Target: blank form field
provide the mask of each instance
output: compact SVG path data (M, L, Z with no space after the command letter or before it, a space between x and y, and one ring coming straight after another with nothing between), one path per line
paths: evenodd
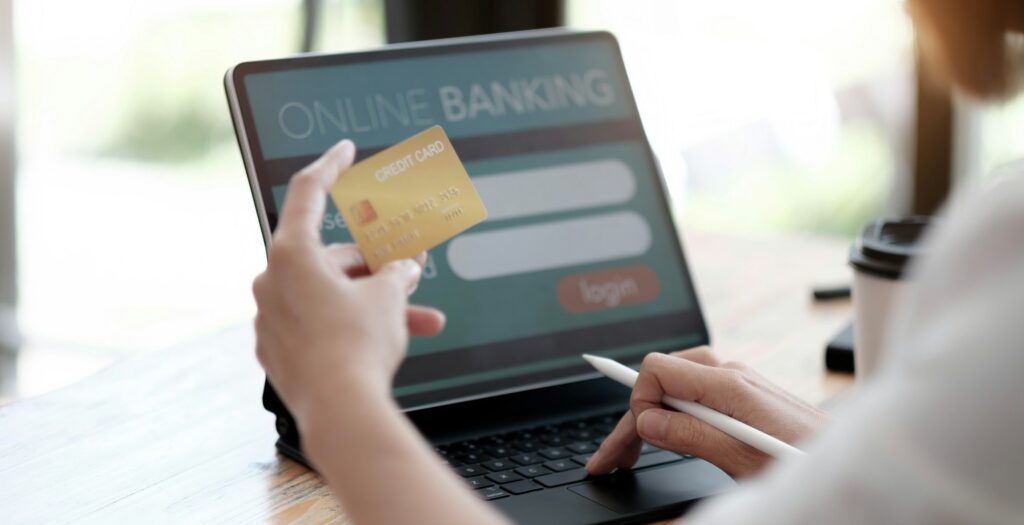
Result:
M626 203L636 194L636 180L631 168L619 159L601 159L596 160L473 177L473 182L488 211L488 221L494 221Z
M450 242L447 249L447 262L457 277L470 281L515 275L639 256L647 252L651 245L652 239L649 225L641 215L631 210L583 217L461 235Z

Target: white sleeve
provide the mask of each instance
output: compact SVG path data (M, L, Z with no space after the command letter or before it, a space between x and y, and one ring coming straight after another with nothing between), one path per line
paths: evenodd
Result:
M929 244L929 255L915 271L917 285L897 318L882 369L838 415L836 423L804 446L809 456L791 462L777 464L760 478L741 485L736 491L698 507L683 520L687 524L809 524L876 523L931 524L959 523L1024 524L1024 175L1000 182L972 198L958 200Z

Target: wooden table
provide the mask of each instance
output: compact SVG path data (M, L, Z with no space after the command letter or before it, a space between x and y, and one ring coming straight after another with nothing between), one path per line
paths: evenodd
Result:
M0 523L107 523L198 522L344 523L343 511L316 475L275 452L273 420L259 405L263 376L253 356L253 335L249 326L237 326L185 346L164 350L117 364L74 386L0 408ZM717 350L727 358L747 361L777 382L810 402L821 403L850 386L852 378L823 369L823 345L850 316L848 300L818 304L811 301L812 284L842 282L847 276L844 241L820 238L741 238L700 234L686 236L687 251Z

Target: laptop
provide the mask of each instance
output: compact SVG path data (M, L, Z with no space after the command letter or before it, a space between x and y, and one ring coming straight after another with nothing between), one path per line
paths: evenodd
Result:
M723 471L700 459L647 446L635 467L597 478L588 478L582 466L627 407L630 391L600 376L579 357L585 351L637 366L648 352L665 352L709 343L709 337L655 160L641 124L616 40L610 33L544 30L386 46L374 51L299 57L242 63L226 72L226 92L264 241L269 244L291 176L343 137L356 142L360 160L435 124L444 127L488 209L489 219L431 251L413 302L437 307L447 314L448 324L441 336L411 340L407 358L395 377L393 394L405 413L472 490L518 523L638 523L677 515L696 500L728 490L735 483ZM279 451L306 464L295 422L268 382L264 389L263 405L276 416ZM331 201L321 225L324 243L353 242Z

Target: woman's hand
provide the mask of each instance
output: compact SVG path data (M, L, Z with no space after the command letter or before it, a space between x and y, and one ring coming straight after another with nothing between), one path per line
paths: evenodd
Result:
M652 353L644 359L630 402L630 408L587 464L587 470L594 475L607 473L616 468L628 468L638 460L642 443L647 442L657 447L703 458L735 477L750 475L762 469L772 458L752 447L689 415L662 408L660 400L665 396L698 402L750 425L791 444L808 436L827 420L827 414L789 394L743 364L734 362L722 363L706 346L669 355Z
M391 381L405 353L409 335L434 335L443 328L445 317L438 310L408 305L407 298L419 281L423 259L392 262L369 276L361 252L351 245L323 246L319 230L329 188L352 163L355 151L352 142L342 141L293 178L276 228L266 270L253 284L258 310L256 321L257 355L276 389L297 419L303 439L303 450L339 498L353 523L397 523L428 522L452 524L505 523L504 519L472 492L466 483L441 462L394 402L390 392ZM395 505L395 494L401 494L401 505Z
M359 395L371 394L389 397L392 378L405 354L409 334L431 336L441 331L445 321L443 314L435 309L408 305L407 298L418 284L423 259L394 261L370 276L360 251L353 245L323 245L319 230L329 189L354 160L355 148L351 141L342 141L292 178L269 251L267 269L254 280L253 289L258 309L256 319L257 355L273 385L301 423L325 405L345 398L353 387L359 388Z

